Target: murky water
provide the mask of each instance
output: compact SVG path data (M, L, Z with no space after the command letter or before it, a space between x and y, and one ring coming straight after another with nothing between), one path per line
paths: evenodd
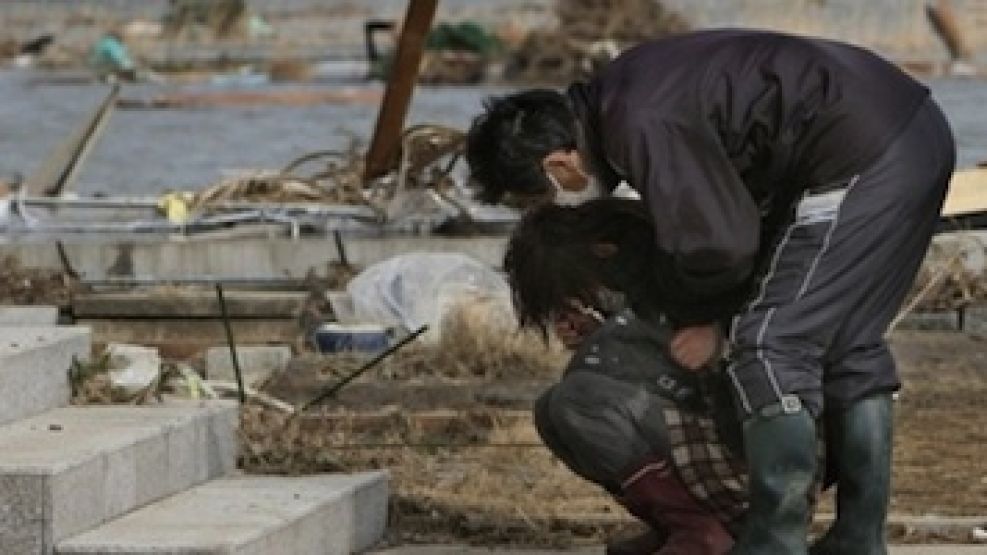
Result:
M116 111L79 176L75 188L79 193L151 194L171 188L201 188L231 171L255 168L279 168L296 157L316 150L345 148L353 138L367 143L377 114L377 106L365 103L291 107L250 107L145 111ZM79 126L87 113L99 103L107 88L95 85L39 85L38 74L19 71L0 72L0 172L19 171L29 175L48 151ZM958 140L960 167L967 167L987 158L987 82L970 80L934 80L928 84L948 115ZM505 89L485 87L422 87L416 92L407 123L433 122L465 128L488 94L505 93ZM126 97L148 97L175 89L159 85L127 86L121 94Z

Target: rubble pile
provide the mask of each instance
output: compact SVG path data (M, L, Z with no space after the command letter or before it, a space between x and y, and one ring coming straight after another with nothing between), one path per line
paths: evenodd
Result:
M44 305L65 306L69 304L72 284L69 276L60 271L53 270L24 268L16 257L8 256L0 257L0 305Z
M666 8L657 0L557 0L556 13L559 26L555 29L544 29L531 32L518 49L512 54L505 70L505 78L526 82L562 83L588 76L614 58L620 51L641 41L687 31L690 26L680 15Z
M987 278L985 278L982 258L987 250L987 245L973 235L965 235L956 242L945 244L933 243L913 285L909 298L905 304L905 311L937 312L959 310L971 305L987 302Z
M369 181L364 179L365 157L356 144L343 151L319 151L308 154L293 161L278 172L256 172L222 180L194 194L188 207L191 212L208 211L229 203L308 203L358 205L368 205L382 212L405 191L429 189L448 198L457 184L450 175L454 165L461 159L465 138L463 131L438 125L424 124L408 128L402 136L400 151L391 170L383 176Z

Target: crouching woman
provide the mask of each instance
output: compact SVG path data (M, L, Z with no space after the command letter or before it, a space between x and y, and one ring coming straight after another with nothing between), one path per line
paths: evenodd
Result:
M554 332L575 351L561 380L541 395L535 406L535 423L543 441L574 473L608 490L628 511L651 527L648 534L608 547L608 553L642 553L708 555L727 553L747 509L746 476L742 459L741 430L725 373L715 364L699 372L688 371L672 363L667 351L673 329L663 318L651 265L654 227L643 204L632 200L602 199L574 207L544 206L528 214L515 230L504 259L520 324Z

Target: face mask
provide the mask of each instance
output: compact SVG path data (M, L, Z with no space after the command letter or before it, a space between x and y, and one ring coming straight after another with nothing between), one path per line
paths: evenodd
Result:
M593 176L589 176L586 186L581 191L571 191L563 188L553 174L546 172L546 175L553 185L556 191L553 202L557 205L562 206L576 206L584 203L588 201L604 197L605 195L604 189L600 182Z

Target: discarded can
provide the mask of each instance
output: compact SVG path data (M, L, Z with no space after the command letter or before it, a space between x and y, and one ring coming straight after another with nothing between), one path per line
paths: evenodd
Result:
M315 343L321 353L335 353L351 351L365 352L373 354L384 350L390 345L391 335L390 331L384 326L371 324L354 324L324 323L317 328L314 335Z

